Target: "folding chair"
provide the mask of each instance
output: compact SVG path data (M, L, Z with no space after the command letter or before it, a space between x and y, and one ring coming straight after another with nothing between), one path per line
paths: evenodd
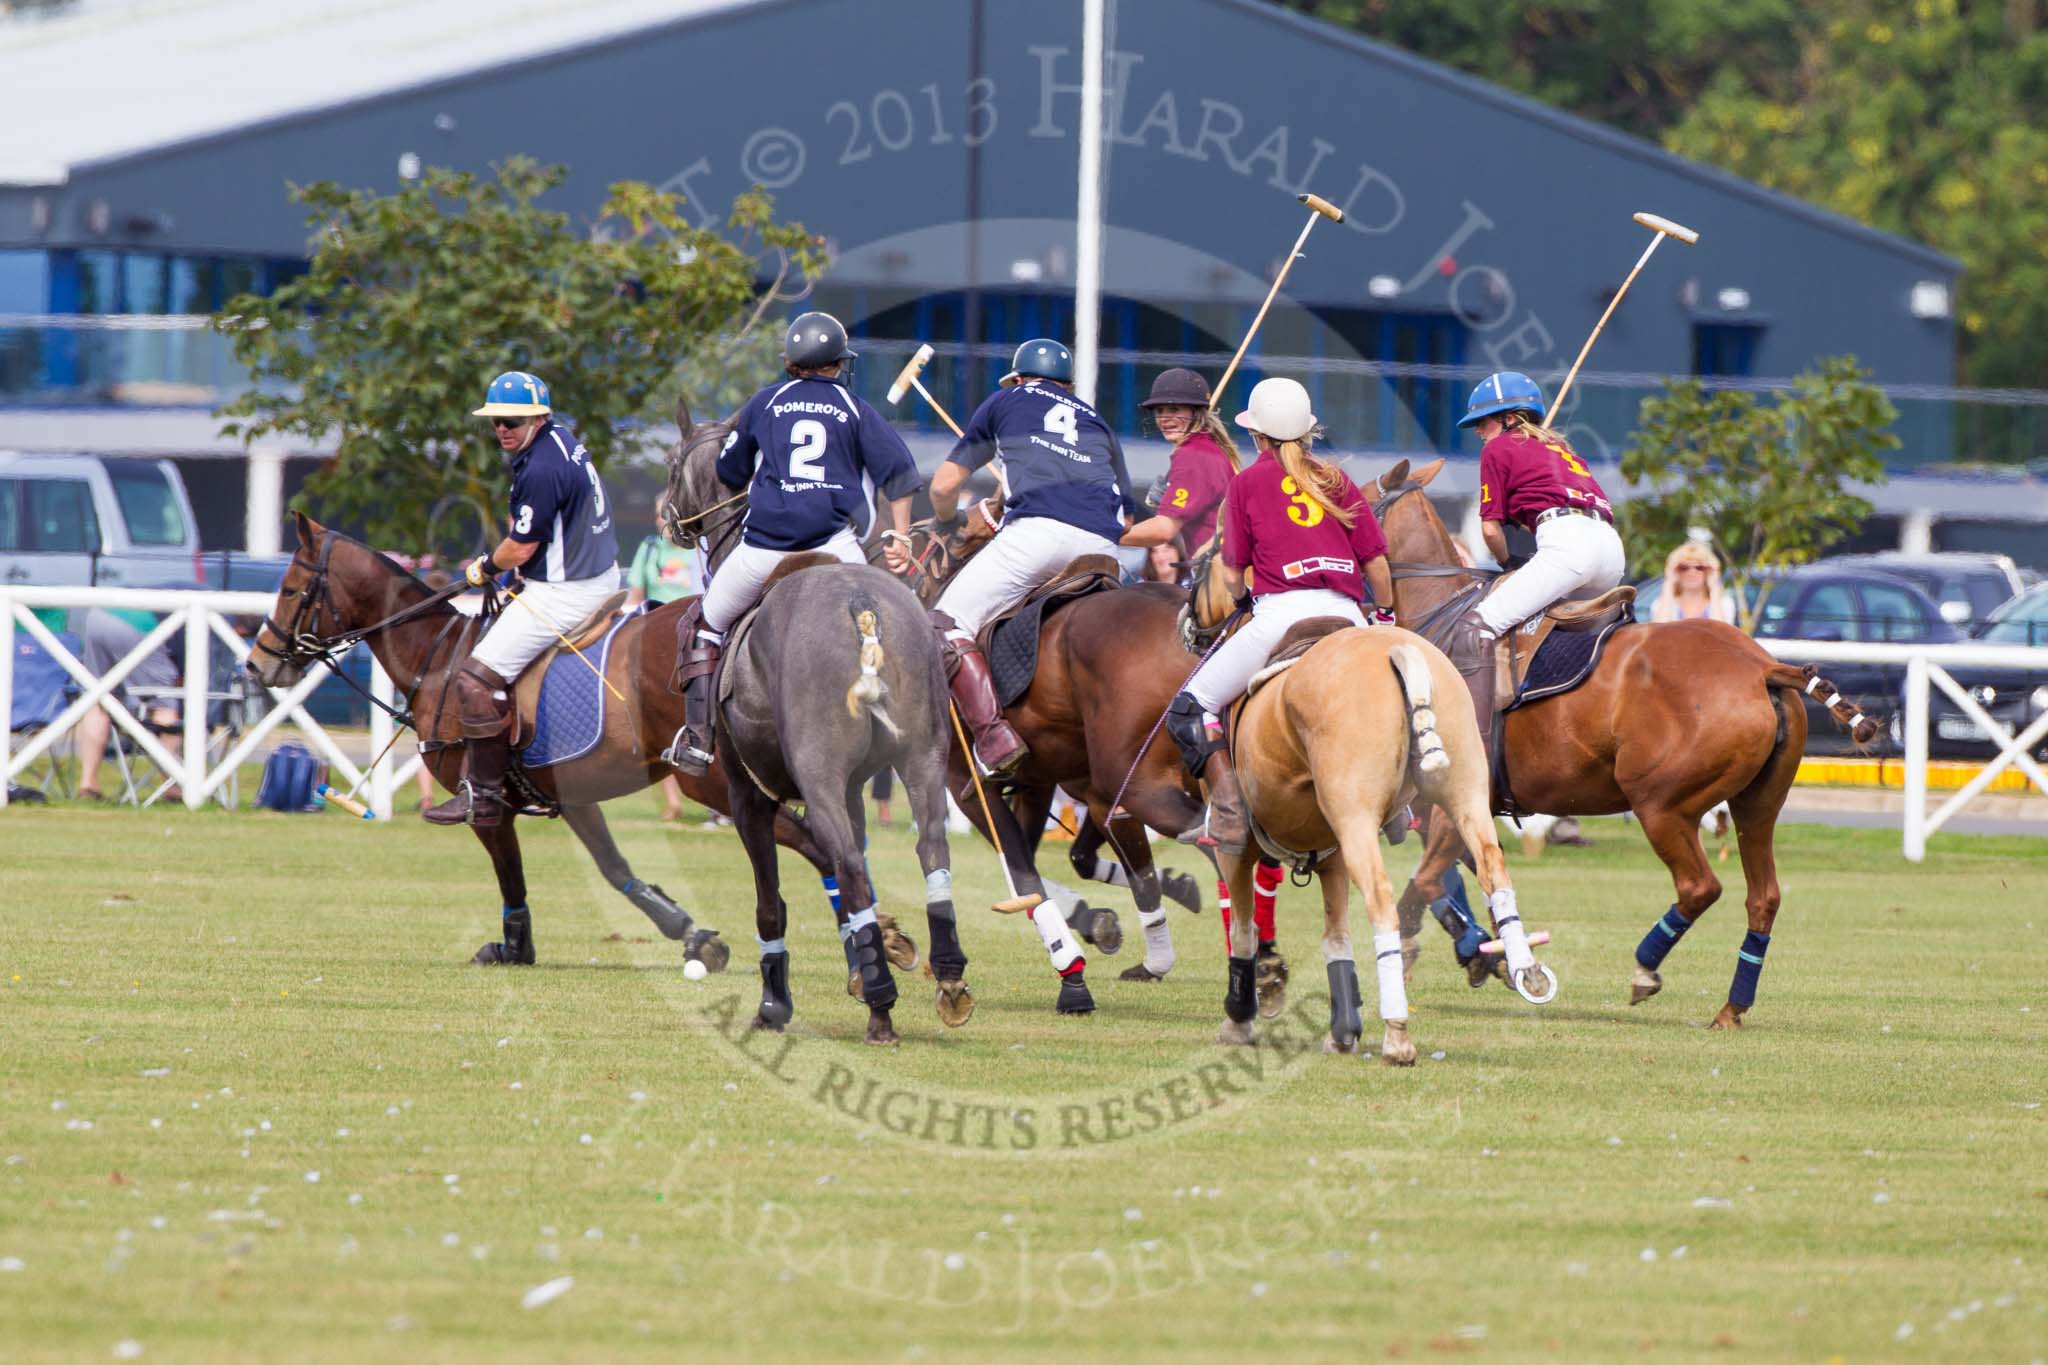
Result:
M216 641L211 649L206 708L205 770L240 739L248 710L249 691L246 676L235 657ZM152 758L117 728L111 737L112 755L125 783L122 801L147 806L162 797L173 781ZM183 688L135 687L126 689L141 723L157 736L184 735L182 719L167 725L151 720L150 713L168 702L182 701ZM213 791L211 798L229 810L239 805L239 770ZM155 787L144 797L140 787L154 775Z
M17 748L54 722L78 692L73 679L41 644L24 630L14 634L15 651L10 726ZM49 748L31 769L21 774L24 788L47 796L53 785L61 797L72 795L70 779L61 759L68 737ZM66 633L58 635L59 642L74 654L81 648L77 636Z

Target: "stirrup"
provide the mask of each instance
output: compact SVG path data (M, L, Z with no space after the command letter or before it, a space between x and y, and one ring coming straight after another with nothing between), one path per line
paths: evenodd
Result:
M683 732L679 732L671 744L659 754L662 761L678 771L690 776L699 777L706 775L715 760L715 755L699 747Z

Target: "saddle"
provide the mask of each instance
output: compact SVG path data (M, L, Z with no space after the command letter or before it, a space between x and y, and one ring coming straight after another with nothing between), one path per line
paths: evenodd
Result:
M550 666L564 647L558 642L549 646L519 675L514 684L514 719L508 746L515 752L528 746L534 736L543 682ZM592 613L565 635L580 650L587 650L600 642L621 612L629 593L622 590L611 595Z
M1034 678L1044 621L1051 613L1081 598L1121 586L1121 570L1118 561L1110 555L1086 555L1076 558L1017 605L985 626L977 642L989 663L999 705L1009 707L1029 690Z
M1289 668L1325 637L1338 631L1353 627L1354 623L1342 617L1313 617L1294 623L1283 636L1268 661L1249 680L1244 696L1246 700L1267 682ZM1242 699L1233 709L1233 718L1242 705Z
M1582 684L1596 666L1609 634L1621 625L1633 623L1634 586L1621 585L1592 600L1559 602L1498 640L1495 674L1496 711L1504 711L1571 690ZM1557 638L1555 647L1544 653L1554 634Z

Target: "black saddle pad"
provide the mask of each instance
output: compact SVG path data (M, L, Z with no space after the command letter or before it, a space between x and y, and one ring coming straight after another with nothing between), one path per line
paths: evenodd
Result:
M1614 620L1596 630L1584 631L1552 630L1540 646L1508 710L1569 691L1583 683L1596 667L1609 637L1619 628L1636 623L1631 608L1625 610Z
M1040 591L1013 615L994 624L984 645L999 703L1006 708L1020 699L1029 689L1034 679L1044 618L1053 610L1080 598L1118 587L1115 581L1104 576L1092 584L1078 584L1070 580Z

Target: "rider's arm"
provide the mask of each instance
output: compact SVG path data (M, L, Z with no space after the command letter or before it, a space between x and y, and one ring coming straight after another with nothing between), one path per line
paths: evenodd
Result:
M935 521L941 524L951 523L957 515L959 496L970 474L968 467L950 458L940 464L931 481L929 491Z
M757 402L751 399L735 417L733 427L716 460L716 473L721 483L728 488L746 488L751 484L760 447L753 422Z
M1361 568L1375 606L1391 608L1394 602L1394 587L1391 573L1386 556L1382 554L1365 562Z
M1132 526L1120 539L1120 545L1137 547L1150 547L1165 544L1181 532L1183 524L1179 519L1165 515L1155 515Z
M1486 546L1496 563L1505 565L1509 557L1509 549L1502 522L1495 520L1483 520L1481 524L1481 534Z

